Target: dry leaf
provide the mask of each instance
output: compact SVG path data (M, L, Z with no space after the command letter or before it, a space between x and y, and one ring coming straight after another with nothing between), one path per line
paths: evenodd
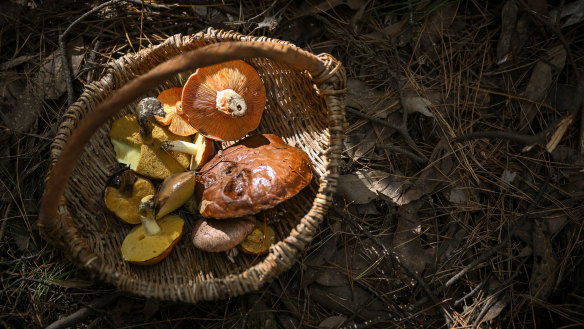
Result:
M460 205L462 204L466 204L467 198L467 194L466 189L460 188L454 188L450 190L449 201L454 204Z
M553 246L551 242L551 237L543 222L539 220L535 220L535 225L533 225L533 241L532 246L534 254L540 257L536 258L529 282L530 290L533 297L543 300L546 300L553 291L556 283L556 272L558 264L558 260L553 251Z
M515 172L513 172L507 169L505 169L502 173L500 178L503 183L508 186L511 185L511 184L517 175L517 173Z
M318 326L318 328L326 329L330 329L337 328L342 325L350 325L350 323L346 323L347 319L347 317L343 316L330 316L323 320Z
M420 33L419 38L412 38L411 43L415 50L416 48L416 57L420 60L421 56L426 60L431 61L439 57L437 55L442 53L442 48L438 45L443 36L451 34L452 32L448 30L456 18L457 10L457 5L452 5L448 6L445 6L432 12L427 18L425 24L423 24L423 29Z
M39 72L36 73L33 79L39 99L55 99L59 97L67 91L67 84L64 75L64 70L62 58L60 50L57 50L45 58L41 65ZM83 40L80 36L67 44L67 50L73 74L76 75L78 71L84 55Z
M363 185L367 187L369 190L377 195L382 197L387 200L388 199L395 203L402 196L402 187L405 179L398 173L392 175L383 171L375 170L360 169L354 173L359 179Z
M347 135L344 141L346 153L350 156L353 161L357 161L372 151L375 145L378 141L377 135L370 125L365 126L370 128L364 133L359 132L363 129L360 129Z
M546 151L550 153L554 151L563 137L569 127L573 121L573 114L569 114L558 123L556 129L552 135L549 139L548 143L546 145Z
M378 197L376 193L368 188L356 174L349 174L347 175L341 175L338 180L338 192L341 193L348 203L366 204Z
M502 10L501 17L502 21L501 26L501 32L498 44L497 45L497 54L498 64L502 64L506 62L510 59L511 55L511 47L514 37L518 11L518 6L514 0L509 0L505 2Z
M578 23L582 21L584 17L584 0L577 0L563 5L561 14L560 15L561 29ZM555 9L550 11L549 15L549 19L551 24L556 25L556 19L558 11L559 10Z
M452 158L452 151L446 139L442 138L436 146L433 151L428 167L424 168L420 176L412 179L402 187L404 192L395 202L399 205L405 205L420 199L422 196L430 194L440 185L450 180L449 176L454 166Z
M426 249L421 246L420 233L421 224L418 217L418 210L420 209L422 202L415 202L401 207L398 212L398 221L392 244L395 251L403 262L412 270L419 275L423 272L427 265L433 261L435 249L431 248ZM415 279L408 276L405 272L401 272L402 280L406 282L416 283Z
M396 102L389 97L385 92L374 89L370 87L364 82L357 79L348 79L347 84L348 92L345 97L345 106L360 110L364 113L380 118L387 118L387 110L395 106Z
M561 44L548 51L548 55L543 59L537 62L533 70L526 88L522 95L527 98L536 102L542 102L546 97L549 88L553 79L554 70L562 70L565 64L566 58L566 50ZM522 112L520 120L520 127L521 131L526 130L538 111L536 105L532 102L522 102Z
M11 130L18 132L29 132L33 129L41 110L41 100L35 92L31 85L27 85L26 81L21 79L15 74L7 73L0 75L0 100L2 108L0 115L4 125Z
M402 97L401 101L402 105L407 112L410 113L418 112L428 117L434 117L434 115L429 111L428 106L433 104L429 100L423 97L417 96L405 96L407 97Z
M269 31L275 30L278 25L278 20L275 18L270 16L266 16L263 21L259 23L256 29L265 28L267 27Z

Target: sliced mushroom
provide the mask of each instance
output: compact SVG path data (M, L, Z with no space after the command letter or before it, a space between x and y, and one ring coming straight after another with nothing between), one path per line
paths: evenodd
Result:
M149 142L142 137L140 133L140 126L137 119L134 115L126 115L113 122L109 135L115 151L117 161L125 164L138 173L147 177L155 179L164 179L173 173L185 171L190 163L190 155L176 152L165 151L161 149L162 143L166 141L178 140L189 141L189 137L183 137L177 136L169 132L167 128L165 128L154 124L150 132L152 138ZM148 135L148 129L146 129L146 135Z
M142 198L155 193L155 188L151 182L141 177L136 177L133 171L128 169L116 176L105 190L104 196L104 200L107 208L115 214L119 218L130 224L140 224L140 219L138 213L140 202Z
M133 228L122 242L121 251L123 259L137 265L151 265L159 262L169 255L171 251L181 238L183 232L184 220L178 216L174 215L168 215L156 221L154 218L154 212L152 196L148 196L142 199L139 212L142 224Z
M240 60L235 60L219 64L201 68L190 76L183 89L182 98L182 109L192 127L207 138L223 141L237 140L242 138L251 131L258 127L264 110L266 99L264 86L256 70L250 65Z
M269 225L265 223L257 223L255 227L251 233L247 235L245 239L239 244L239 248L246 253L259 255L264 254L268 252L271 245L273 245L276 241L276 235L274 229Z
M202 250L210 252L220 252L229 250L235 247L243 241L246 237L255 228L256 220L252 215L247 217L235 218L228 221L222 221L210 219L199 219L195 224L192 236L192 241L194 246Z
M201 168L197 181L196 193L200 212L203 216L217 219L241 217L254 214L260 211L271 208L295 195L302 189L309 184L312 178L312 168L308 155L300 149L288 145L281 139L274 135L266 134L248 137L236 144L224 150L221 156L216 156Z

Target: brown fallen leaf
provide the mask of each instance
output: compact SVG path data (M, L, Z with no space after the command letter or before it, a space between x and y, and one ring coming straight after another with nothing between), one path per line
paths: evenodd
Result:
M449 176L454 167L454 163L452 159L452 151L448 141L444 138L442 138L435 147L434 149L428 166L422 170L420 176L408 180L403 186L403 194L395 201L399 205L406 205L414 201L419 200L422 196L430 194L435 191L437 187L450 181L450 177Z
M525 90L521 95L524 97L534 101L534 102L521 102L521 114L519 126L520 128L520 133L526 131L536 115L538 111L535 102L538 103L543 101L546 97L549 88L553 80L554 72L559 73L564 67L566 60L566 50L562 45L558 45L549 50L546 56L537 62L532 72L528 83Z
M33 87L25 80L15 73L5 73L0 75L0 101L2 110L0 114L3 124L9 129L18 132L29 132L33 130L41 111L42 100L36 93Z
M432 62L439 57L437 55L442 53L440 42L444 35L448 35L454 32L449 30L457 15L458 5L446 5L439 9L433 11L426 19L418 38L412 38L411 42L413 49L416 49L416 58L421 62L428 61Z
M366 204L378 197L377 193L369 189L356 174L349 174L347 175L341 175L338 180L338 192L345 198L348 203Z
M347 322L348 318L344 316L330 316L325 319L319 323L318 328L327 329L339 328L342 325L347 326L351 325L354 321Z
M64 64L62 60L61 51L57 50L52 53L44 59L39 70L33 77L33 83L36 87L35 91L40 99L56 99L66 92L67 86L64 74ZM67 43L67 50L71 67L73 71L73 75L77 74L84 56L83 40L81 36Z
M578 0L576 1L568 2L562 6L562 10L560 15L561 29L578 23L584 20L584 0ZM548 16L551 24L556 24L556 18L558 13L558 9L554 9L550 11Z
M365 113L381 119L387 118L388 110L397 105L396 98L391 92L387 92L375 89L369 86L361 80L351 78L347 80L348 92L345 97L345 106L357 109Z
M497 56L497 64L502 64L506 62L511 59L511 49L512 43L515 38L517 17L519 10L518 6L515 0L507 0L503 6L501 14L501 32L497 46L496 52Z
M547 230L543 222L539 220L535 220L535 225L533 225L533 241L532 246L534 254L540 257L534 258L534 264L531 276L529 280L529 287L532 296L539 299L546 300L554 290L556 282L557 268L559 263L553 249L553 246L551 242L551 236Z
M377 170L365 169L361 169L354 172L362 184L369 189L369 191L386 200L397 203L402 194L402 190L405 179L399 172L392 174Z
M418 212L422 204L420 200L401 207L398 211L398 221L392 244L393 248L403 262L412 270L420 276L428 264L433 263L435 248L423 248L421 244L420 234L421 224L418 217ZM408 276L406 272L400 269L400 275L403 281L415 284L416 280Z
M404 109L409 113L414 113L416 112L424 115L428 117L435 117L428 108L428 106L432 105L431 101L423 97L417 96L406 96L401 98L401 102Z

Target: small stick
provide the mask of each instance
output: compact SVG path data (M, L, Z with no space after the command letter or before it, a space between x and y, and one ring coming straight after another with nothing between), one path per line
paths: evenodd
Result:
M545 134L540 133L536 135L525 135L521 134L502 131L480 131L466 134L455 137L452 141L460 143L478 139L486 138L493 139L502 139L516 142L528 145L532 145L540 143L544 141Z
M115 293L107 294L93 301L88 305L79 309L75 312L48 325L45 329L56 329L69 328L82 321L98 311L97 309L102 308L108 304L121 294L117 292Z
M376 143L375 146L381 148L382 148L398 153L400 153L410 158L416 162L422 164L424 164L428 162L428 160L409 151L393 145Z

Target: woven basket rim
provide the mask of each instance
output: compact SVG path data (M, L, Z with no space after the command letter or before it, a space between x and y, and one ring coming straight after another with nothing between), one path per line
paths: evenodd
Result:
M135 294L167 300L195 303L202 300L211 300L230 297L258 289L264 284L269 282L282 272L290 268L301 252L311 241L325 215L334 193L339 172L339 163L343 145L344 130L346 125L343 98L346 87L345 71L340 62L327 54L321 54L317 56L325 69L317 76L311 76L320 96L324 98L328 113L329 147L326 157L326 171L320 181L318 192L309 211L287 237L272 247L269 254L260 262L240 273L220 278L212 278L207 281L179 286L162 285L155 289L131 290ZM43 237L67 252L69 258L97 278L124 290L125 283L135 280L102 263L97 255L75 235L77 229L73 224L73 219L66 206L67 201L63 196L59 208L59 218L55 225L39 225ZM76 128L83 116L80 111L89 112L93 109L79 109L85 105L80 100L91 90L100 87L104 84L112 83L117 80L111 67L115 65L125 65L127 61L152 52L173 40L180 40L183 36L179 34L170 37L160 44L146 48L134 55L126 55L110 63L110 68L100 80L87 85L83 93L75 103L67 109L60 124L58 132L51 146L51 160L47 180L49 180L62 148L73 132L71 127ZM230 39L242 41L257 41L263 43L277 43L296 47L290 43L275 39L245 36L231 31L209 29L190 36L194 39L201 38L212 43L220 43ZM206 285L204 290L198 285Z

